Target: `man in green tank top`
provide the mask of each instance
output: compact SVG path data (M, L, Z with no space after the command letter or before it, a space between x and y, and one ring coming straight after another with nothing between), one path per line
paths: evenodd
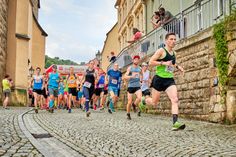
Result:
M149 65L154 66L156 66L156 73L154 77L153 78L151 86L153 88L152 91L152 98L143 99L142 103L146 103L152 105L156 105L159 103L160 95L161 91L165 91L171 101L172 107L173 122L173 126L172 130L176 130L183 129L185 128L185 124L182 124L178 122L178 112L179 114L178 108L179 100L178 102L177 90L175 82L173 78L174 70L177 69L184 73L184 72L183 68L175 64L176 60L175 53L173 49L176 43L176 35L173 33L169 33L165 36L165 40L166 46L163 48L158 49L155 53L151 58L149 62Z

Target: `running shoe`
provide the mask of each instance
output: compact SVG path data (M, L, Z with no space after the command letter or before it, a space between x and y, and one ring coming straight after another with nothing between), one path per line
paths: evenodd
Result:
M68 113L71 113L73 111L70 109L68 109Z
M177 121L177 122L174 123L172 127L172 131L183 130L185 129L186 125L184 124L182 124Z
M139 110L137 115L140 117L141 115L141 111Z
M112 111L109 107L108 111L111 115L112 113Z
M89 117L91 113L88 111L86 113L86 117Z
M131 118L130 113L127 113L127 119L130 120L131 120Z
M146 106L141 100L139 107L139 108L141 112L145 112L146 108Z
M35 113L38 113L38 109L35 109Z
M96 103L93 107L94 110L98 109L97 108Z

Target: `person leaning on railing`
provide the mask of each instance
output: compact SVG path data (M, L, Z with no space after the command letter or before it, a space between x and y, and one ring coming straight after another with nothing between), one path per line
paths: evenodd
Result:
M142 35L141 30L140 32L137 28L133 28L133 35L134 35L132 40L126 41L128 43L132 44L139 40L140 38L141 40Z
M161 21L161 24L166 31L168 32L172 32L176 34L180 35L180 28L178 19L172 15L169 11L166 11L162 6L159 10L160 17Z
M154 14L151 19L151 22L153 26L153 29L156 29L160 27L161 25L161 17L159 11L155 11L157 12L154 12Z
M114 52L113 51L109 54L111 54L111 56L107 56L107 57L109 60L109 62L114 63L116 61L116 57Z

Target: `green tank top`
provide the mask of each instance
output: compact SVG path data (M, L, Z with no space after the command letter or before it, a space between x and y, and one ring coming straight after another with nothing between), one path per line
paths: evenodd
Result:
M173 78L174 74L173 76L174 71L174 67L170 66L163 65L159 65L157 66L156 67L156 75L163 78ZM172 61L173 66L175 63L176 57L175 59L175 54L171 55L169 53L165 48L163 48L166 54L164 58L162 59L160 59L156 60L160 62L161 61L167 62L165 61Z
M64 90L66 92L68 92L68 85L66 80L64 80L65 87Z

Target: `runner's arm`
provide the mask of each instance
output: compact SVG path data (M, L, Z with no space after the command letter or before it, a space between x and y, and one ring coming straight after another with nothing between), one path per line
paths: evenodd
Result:
M130 72L130 68L132 67L128 67L128 68L124 76L125 81L126 80L128 80L133 77L128 75L131 73Z
M149 65L152 66L164 65L171 66L172 65L172 61L167 61L165 62L161 61L157 61L157 60L162 58L164 51L164 50L162 47L160 50L159 48L151 58L150 57Z

